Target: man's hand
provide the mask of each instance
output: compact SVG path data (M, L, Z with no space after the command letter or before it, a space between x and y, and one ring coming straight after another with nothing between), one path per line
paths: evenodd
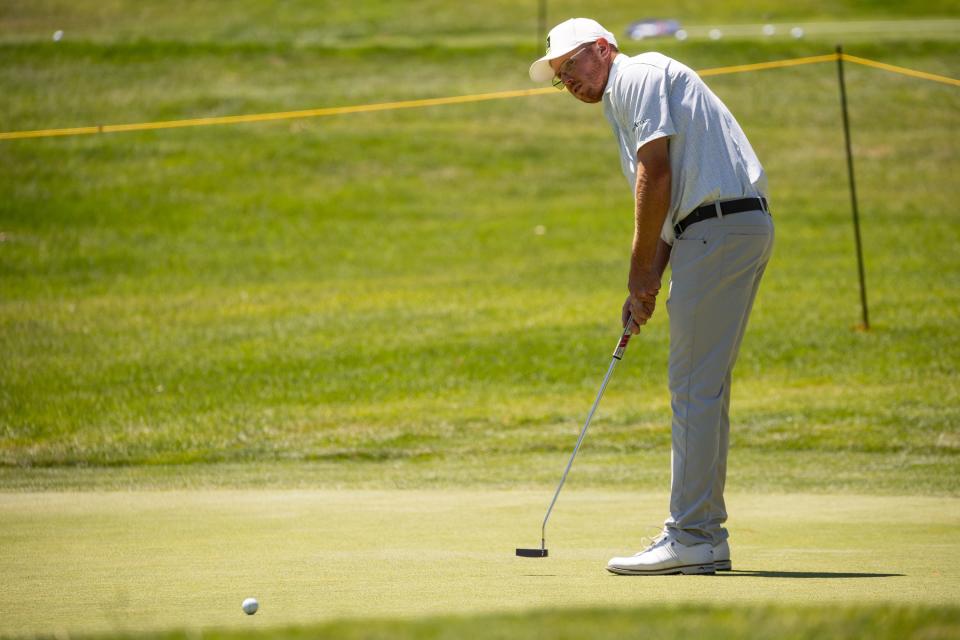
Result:
M622 310L622 325L626 327L627 315L631 316L631 334L638 334L641 328L653 315L661 283L660 275L651 270L632 270L631 270L628 286L629 293Z

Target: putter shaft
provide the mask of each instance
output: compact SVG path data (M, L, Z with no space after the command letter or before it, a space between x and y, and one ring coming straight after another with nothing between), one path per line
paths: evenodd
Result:
M593 417L613 372L617 362L621 360L631 336L630 327L632 318L628 316L627 322L617 347L614 351L610 365L601 385L599 392L587 417L574 448L545 516L542 525L541 550L545 551L545 529L553 508L585 436L586 432Z

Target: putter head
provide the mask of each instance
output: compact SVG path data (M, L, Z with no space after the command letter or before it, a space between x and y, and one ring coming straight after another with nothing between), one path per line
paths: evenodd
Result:
M532 549L528 548L516 548L516 556L523 557L530 557L535 558L548 557L548 550L544 548L536 548Z

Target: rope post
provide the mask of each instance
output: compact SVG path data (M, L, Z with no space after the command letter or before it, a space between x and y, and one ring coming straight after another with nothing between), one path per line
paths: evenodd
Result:
M535 51L543 50L545 47L545 42L547 30L547 0L538 0L538 29L537 44Z
M854 231L858 266L862 315L862 323L861 328L865 331L870 330L866 289L865 274L860 229L858 207L855 183L853 159L851 141L844 74L842 45L838 44L836 47L841 106L845 138L847 164L850 190Z

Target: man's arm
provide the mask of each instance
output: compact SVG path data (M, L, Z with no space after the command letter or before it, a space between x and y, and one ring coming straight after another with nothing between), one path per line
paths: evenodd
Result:
M662 281L662 276L669 261L672 249L672 245L668 244L659 238L657 251L654 266L655 273Z
M669 138L663 137L647 143L638 150L636 193L635 226L628 284L629 296L624 306L630 313L633 319L633 333L638 333L640 328L653 314L656 297L660 288L662 274L669 259L670 247L660 239L661 230L669 208L671 191L671 173L669 157Z

